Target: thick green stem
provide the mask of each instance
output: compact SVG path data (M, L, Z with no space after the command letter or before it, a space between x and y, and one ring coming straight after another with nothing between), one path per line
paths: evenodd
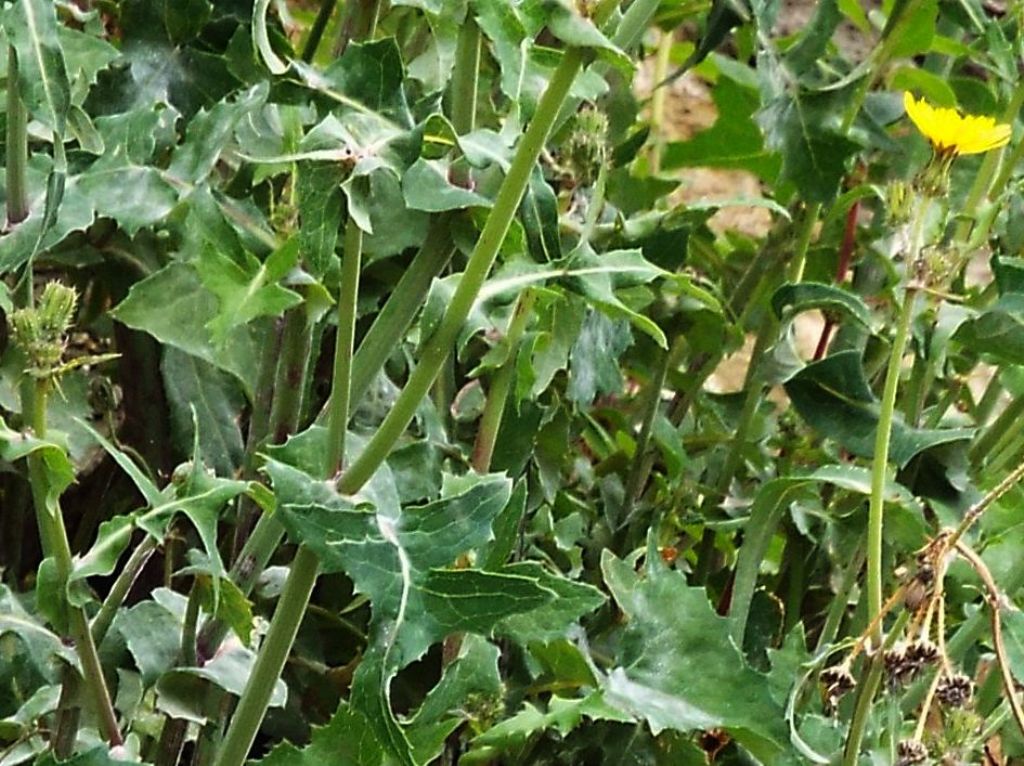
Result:
M289 311L286 317L282 345L282 354L278 364L274 389L274 400L271 412L268 436L273 444L281 443L296 430L301 410L311 346L311 326L304 306L299 306Z
M337 475L342 469L342 463L345 452L345 438L351 405L351 383L358 289L361 264L363 233L353 219L349 218L346 227L340 291L338 301L338 324L332 385L328 414L328 449L325 475L329 477Z
M270 626L236 710L216 761L217 766L241 766L245 761L262 721L274 687L293 644L304 615L319 569L319 563L315 554L305 547L300 547L294 559Z
M331 16L337 4L337 0L321 0L320 8L312 26L301 54L302 60L307 63L312 61L315 55Z
M18 91L18 67L16 55L12 46L8 48L7 78L6 129L6 207L8 227L14 226L29 216L29 206L26 176L28 157L27 111Z
M340 479L339 488L343 493L353 493L363 486L382 463L411 420L450 352L486 278L518 208L533 168L547 139L557 113L584 61L584 53L576 48L566 51L538 105L534 118L519 144L514 158L462 277L437 330L427 343L421 358L391 410L359 457Z
M449 231L450 218L443 214L432 221L425 240L359 345L354 357L351 384L351 402L358 404L395 348L401 341L427 296L431 284L450 260L453 252Z
M504 341L508 351L508 356L494 375L476 437L471 462L473 469L478 473L486 473L489 469L511 386L517 366L518 352L521 338L530 318L535 298L533 291L526 290L520 295L513 313Z
M482 49L482 34L471 13L467 13L467 17L460 30L456 50L456 59L451 82L451 104L450 111L453 127L458 135L464 135L475 130L478 93L478 78Z

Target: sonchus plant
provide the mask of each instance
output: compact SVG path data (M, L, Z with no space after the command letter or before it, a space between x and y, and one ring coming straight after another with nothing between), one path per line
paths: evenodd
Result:
M1024 761L1022 475L1024 471L1024 264L1019 3L819 2L632 0L193 0L189 2L0 0L2 108L0 298L7 334L0 339L0 765L297 766L336 762L363 766L627 764L1010 764Z

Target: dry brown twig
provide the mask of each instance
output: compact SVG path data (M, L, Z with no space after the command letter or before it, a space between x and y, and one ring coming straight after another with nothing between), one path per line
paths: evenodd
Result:
M960 540L955 543L957 552L972 566L981 578L987 590L987 599L991 608L992 637L997 660L1003 679L1004 687L1012 712L1020 730L1024 734L1024 712L1015 690L1016 684L1011 671L1003 640L1000 613L1005 601L988 567L978 554Z

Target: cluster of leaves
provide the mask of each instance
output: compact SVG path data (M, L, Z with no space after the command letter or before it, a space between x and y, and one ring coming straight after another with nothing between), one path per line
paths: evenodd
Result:
M779 34L779 3L755 1L349 0L341 5L229 0L67 2L8 0L0 6L0 74L7 86L0 310L31 312L36 279L73 285L81 302L54 369L39 370L15 341L0 356L0 764L218 763L226 725L251 676L274 610L286 606L297 545L317 558L320 575L250 755L266 766L310 764L827 763L842 751L854 704L812 691L826 660L873 626L859 593L883 377L909 269L899 204L930 148L902 119L902 90L915 90L937 105L1016 118L1024 93L1018 70L1024 18L977 1L891 0L867 15L858 2L822 0L796 34ZM1024 275L1017 143L999 155L958 159L925 261L943 277L917 305L884 493L887 578L1024 460ZM342 494L324 468L344 311L356 318L346 467L371 449L417 365L429 362L493 217L500 216L536 120L555 119L514 203L497 255L431 390L368 483ZM976 571L960 562L943 571L944 658L977 685L970 717L944 713L929 726L929 747L970 758L1024 758L1024 737L1006 713ZM660 88L682 75L709 86L718 121L686 140L669 140L663 109L633 86L653 58ZM967 535L1008 597L1024 587L1014 488ZM889 703L869 713L862 749L879 763L901 759L925 690L920 685L885 689ZM681 179L692 166L754 175L764 197L680 203ZM1006 608L1004 661L1024 680L1024 618ZM770 224L763 233L723 228L715 214L734 205L761 208ZM705 383L749 339L745 380L726 394ZM107 732L84 645L94 641L117 735ZM543 101L576 54L584 60L555 116ZM345 256L362 254L356 305L344 304ZM808 316L824 318L814 355L795 341ZM74 555L66 572L47 532L56 517Z

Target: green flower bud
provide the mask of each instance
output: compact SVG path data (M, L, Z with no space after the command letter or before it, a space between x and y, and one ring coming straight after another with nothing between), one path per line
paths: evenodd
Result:
M62 339L72 323L77 305L77 294L75 290L58 282L49 282L45 287L38 304L38 311L41 330L46 333L53 339Z
M597 108L589 107L582 110L577 114L574 127L563 147L563 161L579 185L586 186L592 184L596 179L600 168L607 160L607 143L608 121L607 116Z
M47 284L35 307L14 311L9 315L8 320L13 342L27 357L31 374L40 377L52 376L60 365L65 349L65 335L73 320L77 304L77 294L74 289L57 282Z

